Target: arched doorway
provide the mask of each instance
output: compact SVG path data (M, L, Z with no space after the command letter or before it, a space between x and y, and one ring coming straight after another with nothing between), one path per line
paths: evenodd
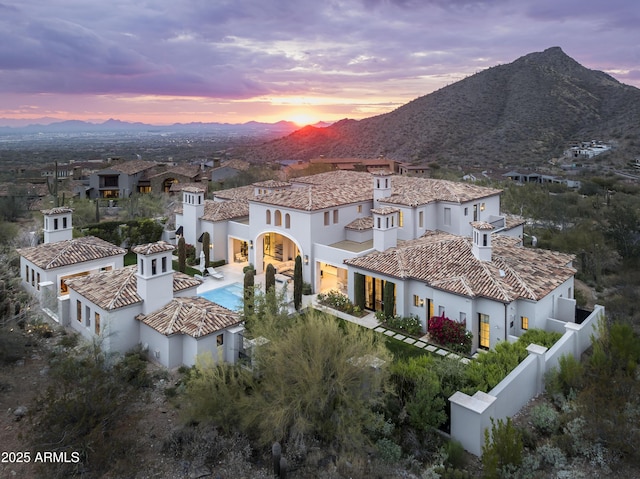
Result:
M269 231L258 234L254 243L255 257L255 268L258 273L263 272L265 268L268 264L272 264L279 273L287 275L289 274L293 275L294 263L297 255L302 255L302 251L299 244L292 238L278 232Z

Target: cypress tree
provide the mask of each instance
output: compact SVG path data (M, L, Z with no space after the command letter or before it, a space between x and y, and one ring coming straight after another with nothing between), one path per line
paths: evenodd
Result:
M395 289L395 284L390 281L385 281L384 289L383 294L383 298L384 304L383 311L386 318L391 318L394 316L395 302L395 294L394 296Z
M244 306L243 304L245 320L247 320L252 317L254 309L254 284L255 270L252 268L247 268L245 272L244 279Z
M205 262L204 268L208 267L210 263L210 254L211 250L210 245L210 236L208 232L204 232L203 237L202 246L204 254L204 258Z
M354 300L355 306L359 307L362 311L364 309L365 301L365 276L359 273L354 273Z
M302 298L303 272L302 274L302 259L300 255L297 255L295 259L294 273L293 282L293 296L294 306L296 310L299 310L301 306Z
M186 271L186 244L185 240L183 236L180 236L178 243L178 270L183 273Z
M266 269L265 278L265 292L268 293L271 289L275 289L275 273L276 275L275 267L270 263L269 263Z

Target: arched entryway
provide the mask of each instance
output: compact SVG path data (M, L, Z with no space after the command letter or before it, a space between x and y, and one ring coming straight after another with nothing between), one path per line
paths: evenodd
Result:
M255 268L258 273L262 273L269 263L273 264L277 271L284 274L293 273L294 262L297 255L302 255L302 251L300 245L291 237L278 232L269 231L259 234L254 242L255 258Z

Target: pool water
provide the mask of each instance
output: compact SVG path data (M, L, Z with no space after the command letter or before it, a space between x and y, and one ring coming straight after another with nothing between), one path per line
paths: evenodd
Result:
M226 286L201 293L198 295L210 301L218 304L233 311L237 311L243 307L243 284L239 283L233 283Z

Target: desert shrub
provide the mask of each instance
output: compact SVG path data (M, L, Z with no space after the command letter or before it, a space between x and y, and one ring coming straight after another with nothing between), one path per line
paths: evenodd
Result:
M46 464L45 478L65 478L78 474L84 467L99 475L107 470L116 471L115 476L121 475L117 469L125 466L133 456L134 442L126 434L136 428L129 411L138 398L135 387L122 379L111 358L103 353L97 343L90 346L54 357L51 362L50 375L52 379L50 386L36 397L32 411L29 439L37 451L50 451L53 444L58 452L66 452L70 458L72 453L79 454L79 463L66 463Z
M546 403L542 403L532 408L531 413L531 419L534 429L541 434L546 435L554 434L559 429L559 414L553 407Z
M455 440L451 440L446 443L444 447L444 450L446 454L446 465L447 465L455 469L460 469L464 467L466 462L465 459L465 451L461 443Z
M435 342L448 349L465 354L469 354L471 349L472 341L472 334L466 330L466 321L458 322L452 320L444 316L434 316L429 319L428 324L428 331L431 339Z
M404 332L407 334L414 336L420 336L422 333L422 326L418 316L414 315L404 317L396 315L385 319L383 324L389 328L392 329Z
M564 355L560 357L558 362L559 368L552 368L545 376L545 383L547 391L551 396L560 395L567 397L573 389L575 392L583 387L584 368L580 361L571 355Z
M547 466L552 468L561 469L567 465L567 458L563 451L559 448L550 444L544 444L539 447L535 451L541 466Z
M26 339L21 329L8 327L0 329L0 364L5 364L12 363L24 357L26 344Z
M401 460L402 455L402 451L401 447L392 440L388 438L382 438L377 441L375 445L378 457L384 462L389 463L395 463Z
M347 296L335 290L332 290L327 293L321 293L317 295L317 299L318 303L345 313L350 314L354 313L354 306Z
M502 477L502 471L513 471L518 469L522 462L522 453L523 447L521 433L511 422L511 418L507 418L506 422L501 420L494 421L491 417L491 431L485 429L485 438L482 450L483 478L488 479L498 479Z

